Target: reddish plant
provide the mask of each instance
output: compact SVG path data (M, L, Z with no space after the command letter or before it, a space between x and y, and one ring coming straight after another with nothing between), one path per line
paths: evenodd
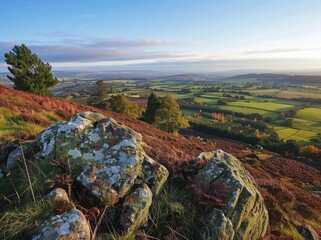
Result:
M83 207L79 205L77 207L84 215L88 221L92 221L96 222L101 211L96 207L93 207L88 209Z
M224 199L227 195L229 186L224 183L220 181L215 181L211 183L208 183L201 180L196 180L196 182L190 185L190 187L193 197L193 201L205 209L205 211L208 210L215 208L220 208L225 206Z
M69 196L71 195L71 189L73 181L69 174L63 174L61 175L55 175L57 176L53 179L49 179L45 182L49 183L49 188L62 188L66 190Z

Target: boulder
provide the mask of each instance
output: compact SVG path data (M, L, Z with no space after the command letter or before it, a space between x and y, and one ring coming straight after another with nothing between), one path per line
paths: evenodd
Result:
M75 209L61 214L55 215L50 217L41 224L37 230L35 234L33 234L32 240L50 239L65 240L65 239L76 240L82 239L83 240L90 240L91 237L90 232L90 227L85 217L81 211Z
M40 161L44 161L56 159L76 170L75 177L77 184L89 191L89 195L98 202L101 207L107 206L111 208L116 205L124 204L126 210L125 215L131 215L130 219L126 219L122 216L123 227L127 232L132 230L147 220L148 210L151 204L153 194L157 194L165 182L169 174L167 169L149 157L142 148L142 136L138 133L119 122L111 118L107 118L100 114L91 112L82 112L77 114L68 121L58 122L52 125L41 133L40 133L35 142L37 152L35 152L36 158Z
M202 230L203 239L218 239L222 240L229 239L251 239L253 240L262 238L265 234L268 224L268 213L264 205L263 198L255 186L255 182L249 173L235 157L220 150L212 152L202 153L195 160L194 162L205 161L204 167L198 171L195 177L196 178L208 183L219 182L228 186L227 193L224 200L225 205L219 209L215 208L207 213L205 217L208 226Z
M136 228L147 221L148 219L149 208L152 203L152 192L146 184L141 185L143 186L137 188L130 194L126 198L122 206L122 213L120 219L120 223L125 233L132 232Z

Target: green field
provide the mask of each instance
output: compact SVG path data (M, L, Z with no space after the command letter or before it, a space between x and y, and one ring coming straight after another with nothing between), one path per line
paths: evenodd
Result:
M298 141L302 141L313 138L317 136L317 133L311 131L307 131L298 129L281 127L275 127L276 132L278 133L281 139L286 140L290 140L290 139Z
M157 79L147 80L114 80L109 82L117 92L121 93L130 98L147 98L151 91L160 97L170 94L183 104L191 105L195 111L184 109L185 114L193 116L195 112L202 108L206 112L212 109L218 109L249 114L260 114L263 118L268 117L272 118L271 124L282 139L293 139L302 142L307 142L321 134L321 93L321 86L317 85L305 85L295 84L275 83L268 84L255 79L238 81L232 80L225 80L219 83L211 82L198 82L170 80ZM62 89L58 87L54 89L55 93L60 93L69 88L69 92L77 92L82 93L79 97L75 97L71 100L85 105L89 93L78 89L90 89L94 85L94 81L84 83L83 79L77 84L73 77L72 81L66 81ZM285 123L288 117L280 119L280 113L285 113L291 110L296 111L306 105L310 107L298 111L296 116L292 117L293 123L292 127L286 127ZM228 105L218 105L218 99L228 100ZM317 101L297 100L300 98L309 98Z
M296 117L300 119L303 119L318 123L321 123L321 109L315 108L306 108L302 110L301 110L297 113Z

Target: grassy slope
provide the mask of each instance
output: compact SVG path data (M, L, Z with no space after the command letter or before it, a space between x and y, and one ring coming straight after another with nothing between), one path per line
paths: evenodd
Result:
M104 111L62 100L41 97L13 90L0 85L0 125L2 141L8 140L18 136L24 138L30 135L34 135L50 124L61 119L66 119L80 111L96 111L122 122L142 134L144 140L149 147L145 147L146 152L152 157L163 164L171 171L175 162L189 160L197 156L200 152L212 150L219 148L232 154L243 160L248 153L247 146L241 143L217 138L205 141L193 136L185 137L164 133L145 123L113 112ZM245 166L253 175L264 198L271 218L270 223L270 229L266 239L276 239L282 235L295 236L294 224L304 222L311 225L321 233L321 211L318 207L321 203L321 198L308 192L311 188L321 190L321 170L320 166L284 158L271 152L261 151L262 159L258 164L252 165L245 162ZM217 144L214 148L212 141Z

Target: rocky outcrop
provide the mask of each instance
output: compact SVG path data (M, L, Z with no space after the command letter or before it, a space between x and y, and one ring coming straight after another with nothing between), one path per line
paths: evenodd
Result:
M115 227L123 233L127 234L132 232L147 221L150 207L154 196L158 193L166 181L169 173L166 168L149 157L142 148L142 136L138 133L121 123L93 112L82 112L77 114L68 121L58 122L41 132L30 148L24 144L9 154L9 168L13 168L18 162L22 154L22 150L28 152L31 148L38 161L59 161L61 165L66 166L71 173L77 186L89 193L86 197L90 197L101 209L107 207L106 219L111 219L111 228ZM200 234L200 239L212 240L217 239L223 240L232 239L259 239L265 234L268 222L268 215L261 196L255 186L254 180L237 159L221 150L200 154L193 162L197 165L199 170L192 169L194 179L211 184L219 182L227 186L223 201L225 203L215 208L207 209L202 217L206 224L201 225ZM74 204L63 189L56 188L44 198L52 202L52 211L40 224L33 235L33 239L90 239L90 227L83 213L76 209Z
M76 183L89 191L89 195L102 207L106 206L110 208L116 205L122 204L123 211L118 218L122 227L122 231L129 232L133 230L146 221L148 217L148 211L152 201L153 194L157 194L165 182L168 176L168 172L166 168L147 156L142 147L142 138L140 134L122 124L110 118L106 118L100 114L89 112L80 112L68 121L55 123L40 134L35 141L36 157L39 161L44 161L56 159L70 167L76 174ZM73 216L81 221L82 215L73 211ZM64 217L54 220L59 222L70 217L62 216Z
M224 207L214 209L206 214L205 219L207 226L203 228L202 235L204 239L218 239L222 240L235 239L250 239L254 240L263 237L266 231L268 223L268 214L261 195L256 188L253 178L249 173L235 157L220 150L212 152L202 153L195 160L195 162L205 161L204 167L198 171L195 177L204 182L210 183L219 182L228 186L227 194L224 200Z
M57 239L61 240L66 239L76 239L89 240L91 236L89 223L81 211L77 210L72 202L69 198L65 190L60 188L55 188L44 198L52 204L52 210L47 218L43 220L43 221L38 228L32 235L32 240L36 240L45 239L49 240L52 239Z

